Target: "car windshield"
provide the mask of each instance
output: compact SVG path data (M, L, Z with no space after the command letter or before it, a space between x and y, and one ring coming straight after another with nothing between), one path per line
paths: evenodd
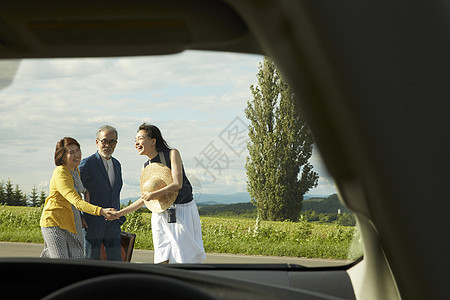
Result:
M54 157L56 142L64 137L73 137L79 142L83 159L97 152L96 134L99 127L106 124L114 126L118 132L117 143L113 155L121 164L123 185L120 195L122 209L141 197L140 183L141 171L149 157L140 153L135 141L139 126L144 122L158 126L169 146L179 151L186 176L191 184L201 223L203 245L206 252L206 263L285 263L309 266L331 266L347 264L362 256L359 232L352 213L341 204L332 178L327 172L318 150L312 140L313 150L299 170L284 174L279 167L273 176L291 176L299 181L310 166L315 178L310 184L294 193L297 203L293 211L288 204L284 213L271 213L258 207L257 202L265 202L254 183L263 175L252 173L251 166L258 161L249 147L258 143L250 137L259 122L248 111L258 111L255 100L264 88L259 80L258 74L265 65L264 57L256 55L195 51L187 51L180 54L148 57L47 59L32 59L2 62L2 89L0 93L0 257L40 257L44 242L40 225L43 203L49 195L50 179L55 168ZM144 206L138 210L127 215L121 231L136 235L131 263L153 263L152 212ZM295 147L274 145L278 156L288 155ZM292 126L281 116L272 127ZM281 184L272 184L272 188L283 194ZM276 193L271 193L269 198L276 202ZM10 74L15 74L12 82L8 84ZM273 113L275 119L277 115L275 102ZM104 145L112 142L102 140Z

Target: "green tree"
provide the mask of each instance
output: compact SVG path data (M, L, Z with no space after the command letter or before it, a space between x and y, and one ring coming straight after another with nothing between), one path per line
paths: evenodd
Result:
M4 192L5 198L5 204L8 205L14 205L14 192L13 185L10 179L8 179L6 183Z
M337 221L337 222L339 225L348 226L355 226L356 224L356 220L353 214L351 213L343 213L342 215L341 213Z
M26 206L27 204L27 199L26 194L21 191L18 184L15 188L14 190L12 200L12 204L10 205L19 206Z
M32 187L34 188L31 191L30 198L29 196L30 205L35 207L40 206L40 198L36 187Z
M5 193L4 182L2 181L0 181L0 205L6 203L6 197Z
M265 57L263 62L259 64L258 85L250 87L253 95L253 101L248 101L245 113L250 122L249 129L249 141L247 146L249 153L246 164L248 182L248 188L252 201L257 208L259 216L264 220L298 220L302 205L303 195L311 188L317 186L318 174L313 171L313 167L308 161L312 154L314 139L303 117L302 113L298 111L294 104L294 94L286 82L282 79L273 62Z
M46 192L43 190L41 190L41 193L39 199L39 206L41 206L45 204L45 201L47 197Z

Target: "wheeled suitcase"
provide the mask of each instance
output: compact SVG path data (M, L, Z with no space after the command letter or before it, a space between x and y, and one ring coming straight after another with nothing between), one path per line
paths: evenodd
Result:
M132 233L124 232L122 230L121 235L121 253L122 261L126 262L130 262L132 256L134 245L136 235ZM106 257L105 249L103 244L102 242L100 256L101 260L107 260Z

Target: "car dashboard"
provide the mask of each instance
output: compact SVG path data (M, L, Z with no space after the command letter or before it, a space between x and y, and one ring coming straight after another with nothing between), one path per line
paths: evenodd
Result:
M20 259L0 259L0 265L3 270L1 280L3 286L8 287L8 292L16 299L73 299L81 297L96 298L96 296L111 299L139 299L144 296L158 299L179 297L186 299L201 297L205 299L355 299L352 285L346 270L351 266L310 268L297 265L283 264L259 264L245 265L217 264L191 265L161 265L115 262L76 260L59 260L24 258Z

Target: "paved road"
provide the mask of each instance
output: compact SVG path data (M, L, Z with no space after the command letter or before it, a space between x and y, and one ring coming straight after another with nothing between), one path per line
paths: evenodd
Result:
M342 265L348 263L347 261L337 260L312 259L285 257L252 256L244 255L218 254L208 253L207 254L206 264L220 264L224 263L231 264L238 264L242 263L253 264L286 264L286 263L303 265L309 267L333 266ZM43 248L43 244L24 243L6 242L0 242L0 257L39 257L40 254ZM153 263L153 251L134 249L131 262L134 263Z

